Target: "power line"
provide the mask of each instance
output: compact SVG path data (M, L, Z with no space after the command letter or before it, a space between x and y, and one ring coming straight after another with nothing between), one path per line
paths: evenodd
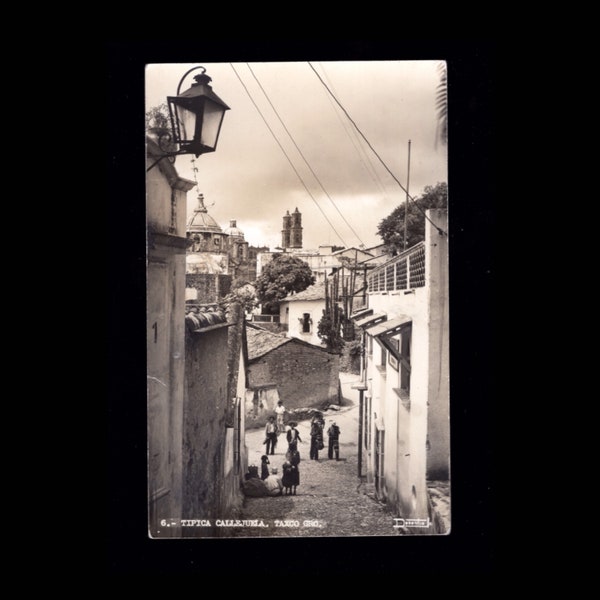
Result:
M251 95L249 91L232 63L229 63L233 70L262 119L282 151L287 160L305 189L332 229L345 246L348 246L341 236L337 231L312 194L280 142L268 123L266 119Z
M407 198L409 198L423 215L438 231L442 235L448 235L447 232L438 226L428 217L423 209L419 205L416 200L412 197L383 160L351 117L323 80L312 64L308 61L309 65L323 85L356 129L372 151L384 167L400 187L406 194Z
M340 114L330 95L325 91L326 98L331 105L336 116L357 153L360 160L371 179L379 188L383 196L384 200L387 200L387 193L379 175L373 164L371 158L364 148L356 132ZM334 93L338 93L337 92L323 64L319 63L320 68Z
M274 106L265 90L258 79L249 63L246 63L250 71L280 122L286 132L300 155L315 178L324 193L333 205L348 227L363 246L365 245L361 238L347 220L334 201L325 189L322 183L317 175L302 152Z

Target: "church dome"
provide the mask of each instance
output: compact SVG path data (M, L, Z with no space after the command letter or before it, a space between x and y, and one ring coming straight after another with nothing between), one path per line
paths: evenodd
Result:
M187 230L188 233L202 233L206 232L217 233L223 233L222 229L213 218L208 213L204 203L203 194L198 194L198 205L194 212L194 214L188 223Z
M232 237L237 237L244 238L244 234L238 227L237 229L236 220L231 220L230 223L229 227L224 230L224 233Z

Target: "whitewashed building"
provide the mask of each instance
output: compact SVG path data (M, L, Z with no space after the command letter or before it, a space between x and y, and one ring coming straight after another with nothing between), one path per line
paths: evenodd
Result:
M316 284L299 293L288 295L280 304L280 310L279 321L281 325L287 326L287 337L293 337L318 346L325 346L317 334L318 324L325 308L325 289L324 284Z
M362 417L360 443L368 482L373 484L378 497L390 505L400 518L421 520L420 533L448 530L449 525L440 525L432 511L428 491L429 481L449 481L450 436L449 431L449 358L448 243L447 228L447 210L434 209L426 212L434 224L426 222L426 241L414 246L376 268L368 276L368 307L355 314L356 325L363 330L364 356L362 372L361 412Z

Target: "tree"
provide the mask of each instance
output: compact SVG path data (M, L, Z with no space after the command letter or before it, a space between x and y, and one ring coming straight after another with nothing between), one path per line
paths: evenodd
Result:
M250 313L258 304L258 302L254 286L246 282L232 285L232 289L230 293L222 299L222 303L226 306L234 302L240 303L246 313Z
M171 126L170 118L167 105L164 103L158 106L150 108L146 113L145 117L146 127L146 131L153 131L158 134L163 133L169 133Z
M255 283L258 300L263 304L263 313L274 314L278 311L280 301L291 292L299 292L304 290L316 281L308 264L290 254L275 254L272 261L268 263Z
M340 307L336 304L334 304L331 311L324 310L321 318L318 324L317 335L326 345L327 349L336 352L341 352L344 346L344 342L340 333L342 314Z
M168 107L165 102L155 107L150 108L145 115L146 132L157 141L162 149L167 152L177 151L176 145L173 142L172 137L171 122Z
M338 303L339 295L339 272L336 272L330 282L328 278L325 279L325 300L326 304L321 318L318 324L317 333L318 337L325 343L328 350L335 352L342 352L344 345L344 341L341 333L342 325L345 315Z
M438 122L436 134L436 143L438 139L442 144L447 145L448 137L447 109L448 105L447 100L447 67L445 62L438 64L438 70L440 78L436 93L436 106L438 117Z
M417 208L413 202L409 200L408 205L407 232L407 249L425 239L425 218L423 212L429 208L447 208L447 183L443 182L432 186L426 186L423 195L414 199L421 209ZM404 218L406 202L395 208L395 209L379 223L377 232L390 252L394 255L403 250L404 246Z

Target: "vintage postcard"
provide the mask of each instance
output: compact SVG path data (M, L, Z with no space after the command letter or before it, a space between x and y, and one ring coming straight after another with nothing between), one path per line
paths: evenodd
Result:
M447 535L451 530L449 385L448 204L446 64L442 61L302 62L147 64L146 73L147 371L148 533L151 538L329 537Z

